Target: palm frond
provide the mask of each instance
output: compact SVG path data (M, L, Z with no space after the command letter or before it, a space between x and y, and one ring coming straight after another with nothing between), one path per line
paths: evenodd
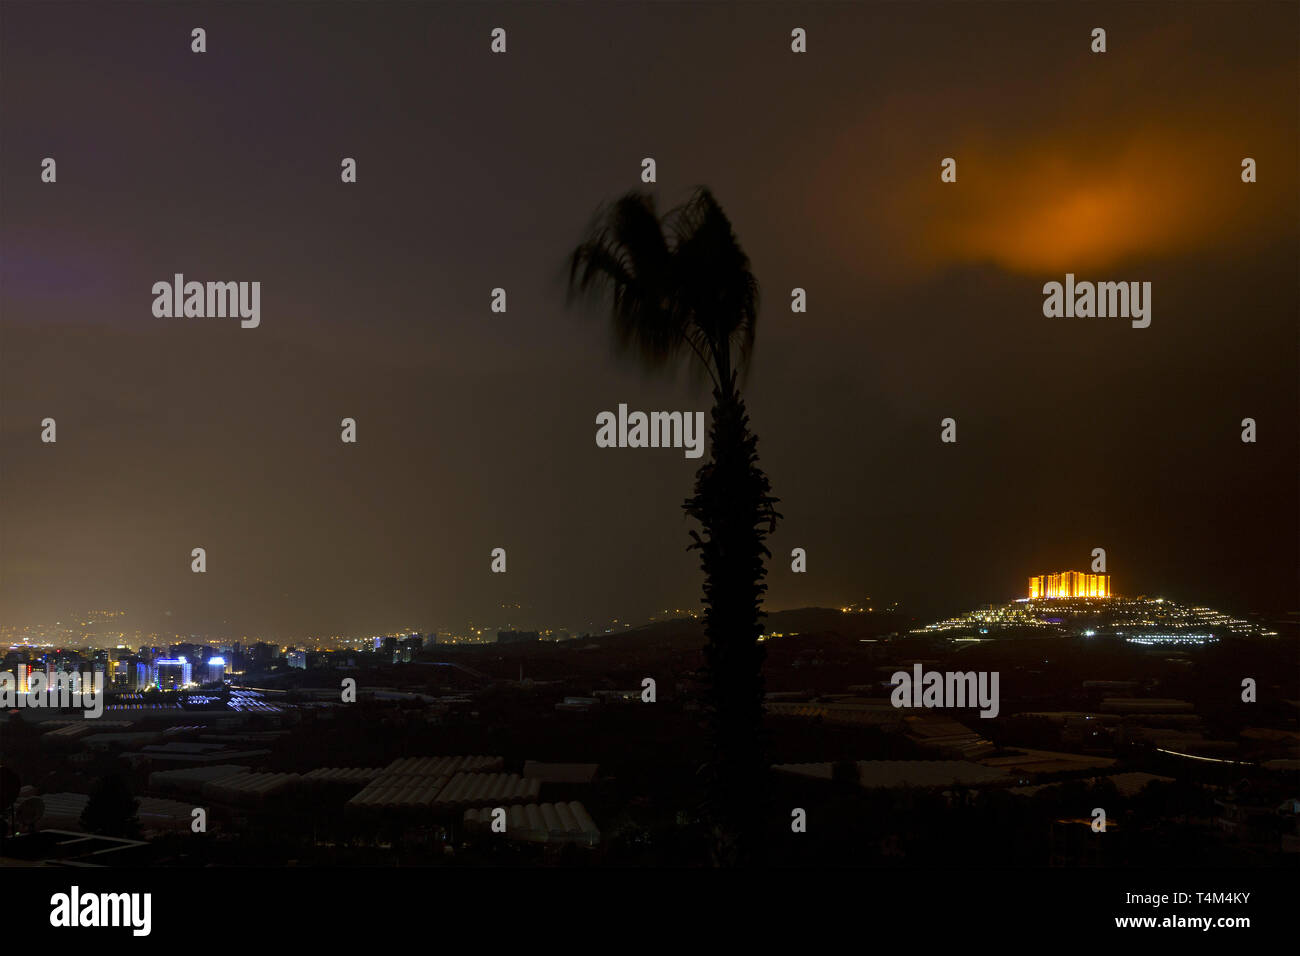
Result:
M685 315L685 321L698 329L700 338L708 342L720 365L720 372L728 373L734 368L745 369L752 353L758 309L758 285L752 273L748 258L737 241L730 221L707 187L699 187L689 200L666 215L665 220L672 238L676 278L677 310ZM733 343L737 353L734 359L731 354Z
M621 349L635 351L651 366L663 366L688 347L699 359L717 387L729 384L733 369L746 370L753 347L758 307L758 285L727 217L707 187L700 187L683 203L659 219L652 195L634 191L599 209L583 241L570 258L568 289L570 300L579 295L598 298L610 295L616 342Z
M670 306L672 256L657 216L653 197L632 191L601 210L586 239L571 255L569 287L570 297L580 294L602 299L608 293L612 300L612 316L616 340L621 349L637 351L651 366L660 366L677 357L685 343L680 325Z

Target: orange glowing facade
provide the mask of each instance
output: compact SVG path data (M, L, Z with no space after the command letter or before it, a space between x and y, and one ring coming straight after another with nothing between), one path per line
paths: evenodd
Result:
M1112 596L1110 585L1110 575L1069 571L1057 573L1033 576L1029 578L1029 599L1088 598L1108 598Z

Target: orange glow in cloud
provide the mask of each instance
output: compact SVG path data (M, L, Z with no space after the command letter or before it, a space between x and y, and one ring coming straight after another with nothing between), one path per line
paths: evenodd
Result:
M1059 275L1122 267L1126 264L1183 256L1248 254L1294 230L1293 139L1279 118L1294 113L1294 70L1263 66L1256 72L1214 79L1186 75L1178 96L1150 92L1141 76L1116 75L1104 87L1079 81L1053 92L1055 107L978 115L970 106L998 102L996 88L957 101L934 89L896 92L864 111L832 141L817 182L828 254L890 280L921 281L939 271L963 265L989 265L1022 275ZM1247 156L1258 161L1259 182L1243 184L1241 162ZM957 160L957 182L940 182L942 158Z
M1051 136L1045 142L989 156L981 147L954 150L958 160L958 183L905 190L910 202L923 203L929 214L923 218L925 228L911 235L912 254L941 262L988 262L1014 272L1060 272L1104 268L1127 260L1186 252L1222 239L1239 213L1228 190L1250 188L1239 181L1239 157L1234 158L1229 145L1207 142L1203 135L1190 141L1171 134L1122 145L1109 155L1094 149L1074 151Z

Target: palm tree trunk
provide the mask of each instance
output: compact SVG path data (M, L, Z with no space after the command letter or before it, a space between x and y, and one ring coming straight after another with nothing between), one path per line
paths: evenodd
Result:
M761 599L766 590L764 558L771 556L764 542L778 518L768 479L757 464L756 437L750 433L746 408L732 377L726 390L715 390L710 438L711 458L698 470L694 496L683 504L686 512L701 523L701 532L691 531L705 577L704 592L710 762L707 766L705 815L711 830L713 865L732 866L760 863L764 831L773 819L768 807L766 742L763 734L762 621Z

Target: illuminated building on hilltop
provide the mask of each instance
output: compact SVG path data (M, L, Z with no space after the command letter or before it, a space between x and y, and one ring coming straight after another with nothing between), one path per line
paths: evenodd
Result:
M1029 579L1029 595L1002 605L991 604L908 632L927 635L945 634L953 642L980 641L1051 634L1094 642L1117 638L1131 644L1154 647L1209 645L1230 638L1277 638L1280 633L1255 620L1241 619L1209 607L1185 605L1162 597L1123 597L1112 592L1108 575L1077 572L1038 575Z
M1108 598L1113 596L1110 587L1110 575L1069 571L1057 573L1033 576L1029 578L1029 591L1028 596L1030 600L1073 598Z

